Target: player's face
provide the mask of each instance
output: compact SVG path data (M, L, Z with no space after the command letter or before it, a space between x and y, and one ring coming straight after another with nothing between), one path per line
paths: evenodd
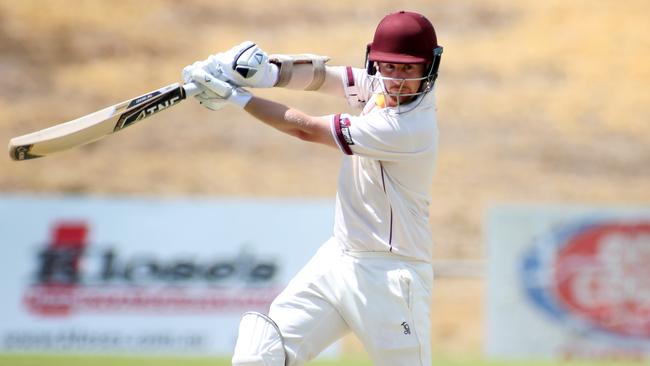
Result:
M398 104L397 96L390 94L406 94L417 93L423 80L403 80L406 79L417 79L424 76L425 68L425 64L404 64L388 63L378 62L379 71L383 77L393 78L397 80L388 80L384 79L384 85L389 94L387 97L387 106L393 107ZM416 97L414 96L403 96L398 98L400 104L407 103Z

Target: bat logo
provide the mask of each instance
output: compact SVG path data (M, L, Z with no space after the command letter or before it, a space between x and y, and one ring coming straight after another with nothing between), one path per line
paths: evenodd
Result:
M156 104L148 108L142 110L137 116L133 122L138 121L149 116L158 112L174 104L180 100L180 97L176 96L168 100L161 101L161 103Z
M119 119L114 129L115 132L131 125L132 124L163 110L174 105L185 98L184 88L180 87L169 92L145 98L146 102L122 114Z
M18 161L31 159L39 157L38 155L34 155L30 154L30 150L32 146L33 145L25 145L21 146L17 146L13 152L13 156L14 160L20 160Z
M161 92L159 91L155 91L153 92L145 95L135 99L130 102L127 108L128 109L132 108L152 98L161 94Z

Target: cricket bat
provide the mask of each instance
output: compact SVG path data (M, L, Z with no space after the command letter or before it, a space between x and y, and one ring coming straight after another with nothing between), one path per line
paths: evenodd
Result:
M119 131L155 114L176 105L187 98L201 92L194 83L183 84L174 83L151 92L117 104L68 122L63 123L35 132L12 138L9 143L9 154L12 159L20 161L41 157L92 142Z

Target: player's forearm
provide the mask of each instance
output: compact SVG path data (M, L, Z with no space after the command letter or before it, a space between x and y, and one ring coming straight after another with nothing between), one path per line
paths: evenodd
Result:
M329 131L329 123L327 119L323 117L316 117L310 116L298 110L276 102L257 97L253 97L244 109L250 114L259 120L268 125L283 132L306 141L321 143L335 147L337 147Z
M302 131L300 127L300 122L294 117L289 118L288 113L289 115L290 108L284 105L261 98L253 97L244 109L247 112L259 120L268 125L285 133L296 136Z

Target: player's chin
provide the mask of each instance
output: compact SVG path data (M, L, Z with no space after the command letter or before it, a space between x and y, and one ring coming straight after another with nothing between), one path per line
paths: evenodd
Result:
M407 94L411 94L411 92L407 92L403 91L400 94L396 93L391 96L391 100L398 101L403 104L403 103L407 103L416 98L412 95L404 95Z
M403 105L409 103L415 99L413 96L404 96L398 97L395 95L391 95L389 94L386 100L387 100L387 106L391 107L395 107L399 105Z
M397 88L393 89L389 89L388 92L393 95L396 96L400 94L404 95L405 94L410 94L413 92L409 89L401 88Z

